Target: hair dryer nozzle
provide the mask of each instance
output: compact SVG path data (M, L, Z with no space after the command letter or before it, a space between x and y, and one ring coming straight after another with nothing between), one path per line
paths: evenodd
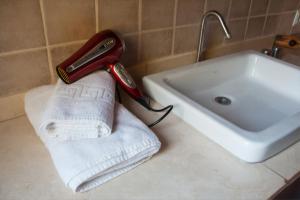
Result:
M60 78L61 80L67 84L70 84L71 83L69 79L68 74L59 66L56 67L57 74Z

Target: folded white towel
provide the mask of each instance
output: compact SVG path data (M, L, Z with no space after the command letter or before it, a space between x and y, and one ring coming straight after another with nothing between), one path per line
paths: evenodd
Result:
M115 101L114 97L115 91L115 82L111 76L105 71L100 71L89 75L79 80L72 84L68 85L60 80L58 80L54 91L46 106L39 129L40 132L50 138L55 138L58 140L73 140L85 138L93 138L111 135L112 124L113 124L114 105Z
M111 136L100 138L58 142L54 140L44 140L53 161L58 172L65 184L75 192L82 192L87 191L106 182L115 177L124 173L151 158L160 148L160 142L152 131L138 119L128 111L121 105L116 103L115 111L114 130ZM43 140L43 134L41 135L38 128L41 115L42 115L45 103L49 98L53 89L51 86L44 86L31 90L26 94L25 105L25 109L29 119L38 134Z

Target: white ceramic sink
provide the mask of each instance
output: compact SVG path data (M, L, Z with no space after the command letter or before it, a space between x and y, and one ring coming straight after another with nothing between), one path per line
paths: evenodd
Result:
M300 68L291 64L264 55L254 51L248 51L205 61L144 77L143 82L147 93L154 99L163 105L174 104L174 113L212 140L220 145L239 158L248 162L260 162L274 155L300 139Z

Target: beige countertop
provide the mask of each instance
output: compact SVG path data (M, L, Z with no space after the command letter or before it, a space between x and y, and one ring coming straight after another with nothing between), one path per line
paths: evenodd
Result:
M236 158L174 115L172 114L162 122L153 128L162 143L162 147L159 153L150 160L136 168L89 192L76 194L64 186L53 165L50 157L46 149L35 134L25 115L11 120L0 122L0 199L10 200L15 199L120 199L246 199L266 199L281 188L294 176L300 171L300 146L299 142L272 158L262 163L252 164L246 163ZM159 116L145 110L135 102L131 101L126 103L127 107L141 119L147 123L155 120Z

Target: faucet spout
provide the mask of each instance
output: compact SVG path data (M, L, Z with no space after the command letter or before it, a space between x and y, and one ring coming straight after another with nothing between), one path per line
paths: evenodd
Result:
M231 35L225 23L225 22L220 14L216 11L209 11L205 13L202 18L200 34L199 39L198 49L197 56L197 62L201 60L203 52L204 38L205 31L206 25L206 21L208 16L213 16L217 18L227 39L230 39L231 37Z

